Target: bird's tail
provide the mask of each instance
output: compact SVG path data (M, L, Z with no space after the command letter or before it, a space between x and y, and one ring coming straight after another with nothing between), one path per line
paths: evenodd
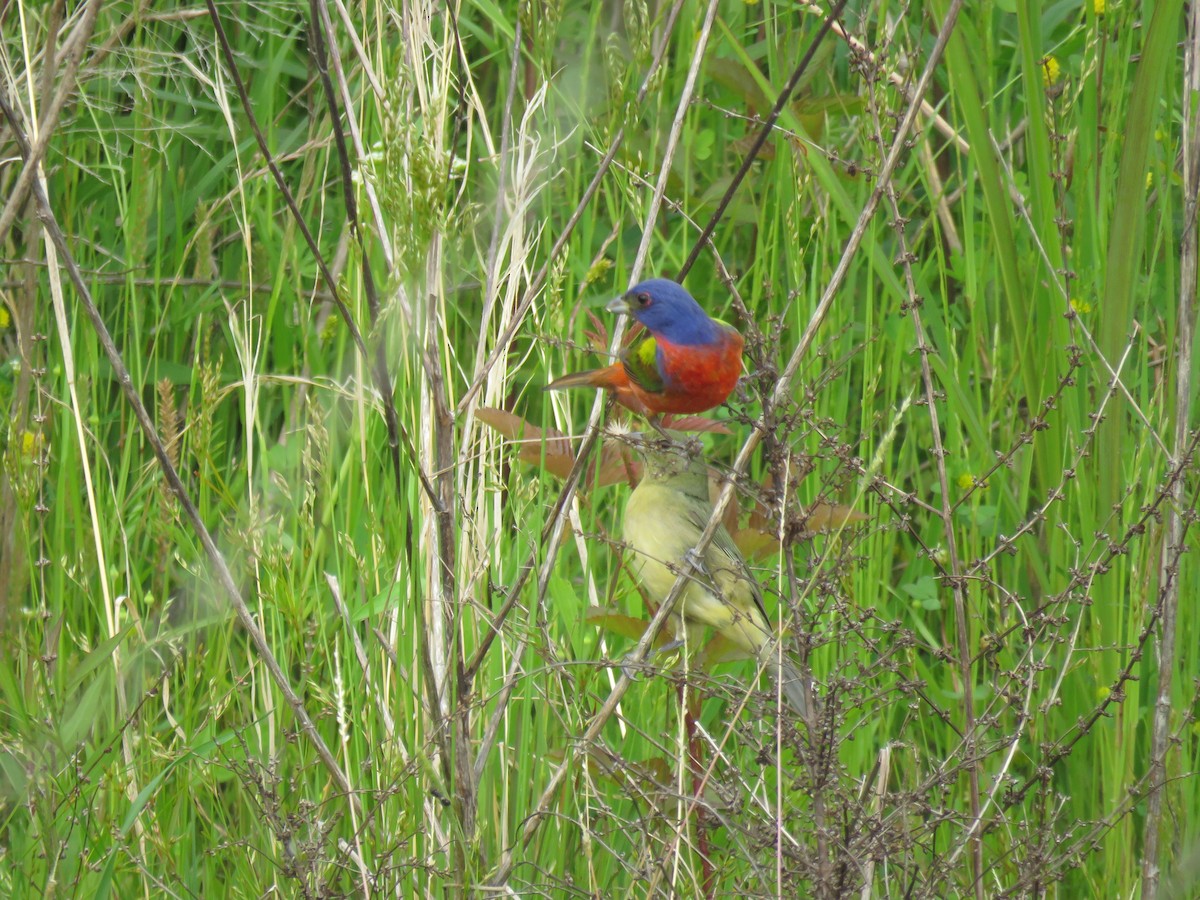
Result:
M811 709L809 698L812 681L801 674L799 670L790 662L786 660L778 661L778 666L775 673L778 682L784 696L796 712L806 723L811 724Z
M618 364L609 366L565 375L546 385L543 390L557 390L576 387L591 387L615 390L626 385L627 381L623 367Z

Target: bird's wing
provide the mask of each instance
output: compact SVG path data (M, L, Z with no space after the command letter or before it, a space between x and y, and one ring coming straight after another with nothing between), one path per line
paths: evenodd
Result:
M754 576L728 530L722 525L717 530L705 553L706 572L698 573L694 577L719 596L735 607L742 607L746 599L750 600L761 617L761 621L754 623L762 628L769 623L764 606L761 586ZM688 515L696 534L700 534L706 526L713 509L706 501L689 508ZM703 487L707 494L707 480Z
M657 362L657 345L653 336L647 336L628 350L622 358L625 371L629 379L643 390L650 393L661 393L665 387Z

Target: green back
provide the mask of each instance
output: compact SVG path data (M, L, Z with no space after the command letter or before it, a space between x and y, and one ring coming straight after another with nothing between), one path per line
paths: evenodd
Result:
M642 389L649 392L661 392L665 387L657 362L657 345L653 336L647 336L631 347L624 355L622 361L628 377Z

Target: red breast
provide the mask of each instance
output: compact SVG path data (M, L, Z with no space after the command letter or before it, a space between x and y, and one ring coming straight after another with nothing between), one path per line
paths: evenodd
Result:
M741 374L741 355L744 342L739 334L731 328L723 330L723 338L719 343L707 345L675 345L656 337L657 346L661 352L660 365L664 381L664 390L660 392L648 392L631 383L629 389L651 413L691 414L707 411L723 403L733 391Z

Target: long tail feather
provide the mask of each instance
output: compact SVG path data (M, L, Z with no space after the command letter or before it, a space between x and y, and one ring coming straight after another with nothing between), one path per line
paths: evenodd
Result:
M616 365L580 372L567 374L546 385L543 389L547 391L578 387L590 387L608 389L615 389L626 384L623 367Z
M809 689L811 685L811 679L806 679L793 664L785 660L780 663L776 674L778 682L785 697L797 713L806 723L811 724L809 697Z

